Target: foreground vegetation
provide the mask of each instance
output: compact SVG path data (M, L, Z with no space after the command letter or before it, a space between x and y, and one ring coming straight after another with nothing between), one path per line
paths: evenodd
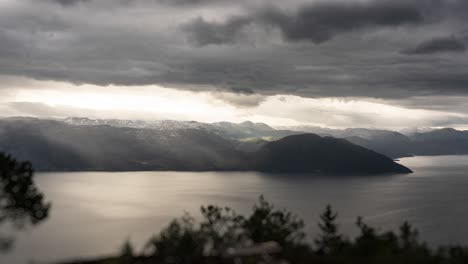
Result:
M468 263L468 249L458 246L444 247L434 250L418 240L418 232L407 223L403 223L398 232L379 232L365 223L361 217L357 219L356 224L360 232L354 239L347 238L338 231L337 215L329 205L320 216L319 228L320 232L314 240L313 244L308 244L305 239L304 222L288 211L277 209L261 196L250 214L246 216L238 214L230 208L210 205L201 207L202 220L199 224L189 215L175 219L157 235L150 239L142 252L136 254L129 242L124 243L121 256L87 262L73 262L78 263L112 264L143 263L170 263L179 264L202 263L311 263L334 264L360 263L379 264L394 263L428 264L432 263L443 264Z
M50 203L46 203L43 195L36 187L33 180L34 172L30 162L22 161L17 160L11 156L0 152L0 260L3 253L11 249L13 245L14 239L13 235L4 230L10 230L19 231L38 224L44 221L48 216L50 207Z

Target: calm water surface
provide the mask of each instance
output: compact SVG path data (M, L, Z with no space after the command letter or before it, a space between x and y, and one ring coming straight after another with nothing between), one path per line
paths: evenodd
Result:
M418 157L401 159L400 162L416 172L410 175L330 177L305 175L272 175L259 173L213 172L194 173L182 172L142 172L108 173L94 172L72 173L36 173L36 182L53 205L50 218L44 223L34 229L16 235L16 246L9 254L0 256L0 264L34 263L54 263L55 261L112 254L117 252L124 240L128 238L140 249L153 233L155 233L171 219L187 211L198 217L199 205L212 203L231 206L239 212L248 212L260 193L277 206L287 208L296 213L306 221L308 234L315 234L318 214L328 202L340 213L340 228L351 237L357 231L354 225L357 216L363 216L367 222L381 229L395 229L403 220L408 220L420 230L422 238L433 245L444 243L468 243L468 163L468 156L440 156L436 157Z

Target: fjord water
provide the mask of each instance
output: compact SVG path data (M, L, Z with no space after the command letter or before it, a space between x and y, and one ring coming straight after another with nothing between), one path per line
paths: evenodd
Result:
M31 260L47 263L62 260L100 256L116 253L124 241L129 238L139 250L151 236L167 224L170 219L181 215L186 211L197 217L200 205L208 204L229 205L242 214L248 211L261 193L276 205L293 211L305 220L310 238L316 231L319 212L329 203L339 212L340 228L350 237L357 232L354 224L357 216L363 216L366 222L382 230L395 228L406 219L420 230L422 239L433 245L459 243L468 244L468 156L440 156L436 157L417 157L400 159L400 163L412 169L415 173L408 175L334 176L292 175L278 175L249 172L90 172L64 173L36 173L36 183L53 205L49 220L36 228L16 235L16 244L13 250L6 255L0 255L0 263L27 263Z

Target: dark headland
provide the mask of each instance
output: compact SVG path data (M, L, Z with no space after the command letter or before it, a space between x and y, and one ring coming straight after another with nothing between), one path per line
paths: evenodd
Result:
M339 139L331 137L323 137L313 134L304 134L298 135L288 136L284 138L267 144L254 154L257 161L255 165L257 170L262 171L274 172L303 173L350 174L409 173L413 172L404 166L397 163L388 157L352 143L344 139Z

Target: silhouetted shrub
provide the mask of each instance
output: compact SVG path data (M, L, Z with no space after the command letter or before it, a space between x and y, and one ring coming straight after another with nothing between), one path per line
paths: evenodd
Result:
M8 223L12 224L15 229L21 229L29 225L35 225L41 222L48 217L50 204L44 202L44 197L35 186L33 180L33 170L30 162L20 162L9 155L0 153L0 225ZM14 240L10 237L0 237L0 252L8 249Z
M338 253L345 247L347 243L344 239L343 236L338 233L338 226L335 221L336 221L338 214L333 211L330 205L327 205L325 210L320 216L320 221L318 225L320 230L320 234L318 236L314 241L316 246L316 251L318 255L329 255Z

